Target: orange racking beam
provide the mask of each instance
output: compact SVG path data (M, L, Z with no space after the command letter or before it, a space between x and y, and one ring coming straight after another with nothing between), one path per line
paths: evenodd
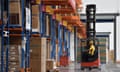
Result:
M82 8L82 0L76 0L77 9L78 8Z
M86 35L86 31L85 27L79 27L77 31L79 32L77 33L80 33L82 37L84 37L85 39Z
M69 24L74 26L83 27L83 25L81 21L80 22L80 17L78 16L62 16L62 20L66 20L68 23Z
M8 34L12 37L21 37L23 35L21 34ZM40 35L38 34L33 34L30 36L35 37L40 37Z
M21 37L23 35L21 34L9 34L10 37Z
M68 4L68 0L42 0L42 4L47 5L64 5Z
M8 29L10 32L11 33L17 34L21 34L22 30L22 28L8 28ZM7 31L7 28L5 28L4 31ZM1 28L0 30L1 32Z
M58 9L54 9L54 13L57 14L57 13L60 14L68 14L75 13L75 11L69 8L62 8Z
M35 37L40 37L42 35L38 34L33 34L30 36Z
M68 22L67 20L68 24L70 24L74 26L82 26L81 22L79 21L69 20Z
M42 0L42 3L43 5L59 5L59 6L67 6L71 8L69 11L66 10L65 9L60 9L60 10L58 10L57 11L55 10L55 12L62 11L62 13L64 13L63 10L65 10L66 12L69 12L69 11L71 12L72 11L72 12L76 12L76 1L73 0ZM67 8L66 9L67 9ZM71 10L71 11L70 10Z
M21 34L22 30L22 28L8 28L8 29L10 33L11 35L11 33L14 34L19 34L17 35ZM7 28L4 29L7 30Z
M10 31L22 31L22 28L8 28ZM5 28L6 31L8 29L6 28Z
M47 38L48 41L52 40L50 39L52 38Z
M62 16L62 20L65 20L70 21L71 20L76 21L80 21L80 20L79 16Z

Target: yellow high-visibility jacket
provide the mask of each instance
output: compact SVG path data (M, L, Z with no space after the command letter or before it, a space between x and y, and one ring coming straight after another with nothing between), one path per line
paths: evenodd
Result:
M94 55L95 50L95 46L93 45L91 45L89 49L89 54Z

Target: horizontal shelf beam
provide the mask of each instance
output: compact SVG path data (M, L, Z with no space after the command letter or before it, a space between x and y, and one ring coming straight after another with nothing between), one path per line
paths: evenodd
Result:
M69 20L67 21L71 20L76 21L80 21L80 20L79 16L62 16L62 20Z
M54 9L54 13L57 14L57 13L62 14L68 14L75 13L75 11L69 8L63 8L59 9Z
M47 5L64 5L68 4L68 0L42 0L42 4Z

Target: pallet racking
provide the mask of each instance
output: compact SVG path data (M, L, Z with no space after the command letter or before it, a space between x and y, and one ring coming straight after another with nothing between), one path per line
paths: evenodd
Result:
M5 0L1 0L1 18L0 22L1 40L1 72L8 72L9 70L9 62L10 64L9 58L10 42L10 38L18 37L21 38L21 53L20 71L23 72L29 72L30 68L30 38L33 37L38 37L42 38L44 37L48 39L51 43L52 48L50 56L51 59L55 59L55 55L58 54L58 63L60 59L60 57L63 53L63 49L67 53L67 57L69 57L70 53L70 38L71 32L73 32L77 35L77 25L79 29L83 24L79 21L80 19L81 18L77 15L73 15L77 13L76 10L78 9L76 8L79 4L80 3L81 5L81 2L76 2L77 0L36 0L37 2L25 0ZM20 10L20 22L17 23L19 24L11 24L10 6L10 1L14 2L18 2L20 1L20 6L19 4ZM39 7L39 14L40 28L38 32L33 32L32 29L32 6L34 5L38 5ZM59 50L57 54L56 52L56 44L58 44L58 48ZM4 51L5 46L3 45L6 43L6 51ZM49 21L48 24L50 25L47 25L47 16ZM6 61L5 63L4 59L5 57ZM71 22L70 20L75 20ZM75 40L77 37L77 36L75 36ZM6 56L6 57L4 56L5 54ZM29 15L28 13L29 11ZM4 15L5 13L5 17ZM79 31L78 33L80 33ZM82 0L79 0L80 1ZM49 31L51 32L48 32ZM6 38L6 41L5 40Z

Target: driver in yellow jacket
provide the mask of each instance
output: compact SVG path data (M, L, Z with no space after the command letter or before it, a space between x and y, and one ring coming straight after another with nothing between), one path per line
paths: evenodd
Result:
M90 55L94 55L95 49L95 47L93 41L90 41L89 44L90 44L89 53Z

